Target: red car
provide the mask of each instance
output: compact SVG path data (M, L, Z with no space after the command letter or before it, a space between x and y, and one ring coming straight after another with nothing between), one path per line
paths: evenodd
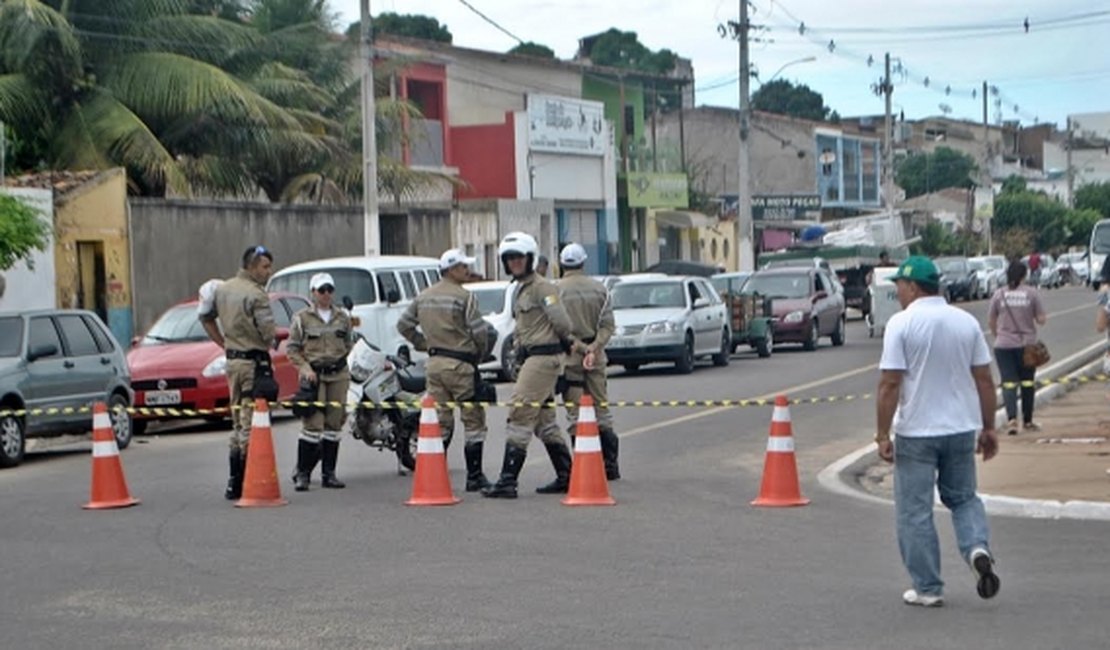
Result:
M178 303L166 311L144 335L135 339L127 357L135 397L134 407L162 407L184 409L213 409L229 406L229 390L226 379L226 359L221 349L207 337L197 317L197 300ZM276 350L271 352L281 399L291 398L298 391L298 372L286 356L284 339ZM310 305L305 298L293 294L271 293L271 306L279 332L288 328L293 314ZM133 434L142 435L149 421L159 419L156 415L136 414L133 418ZM212 416L220 420L226 416Z
M755 294L772 299L774 343L801 343L806 350L817 349L819 337L829 336L834 346L844 345L846 330L846 302L840 286L825 269L805 267L782 267L758 271L749 278L740 291L744 294Z

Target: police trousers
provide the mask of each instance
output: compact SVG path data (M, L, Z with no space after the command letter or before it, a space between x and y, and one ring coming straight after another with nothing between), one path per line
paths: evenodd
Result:
M608 400L607 387L606 358L602 352L595 357L596 366L591 370L586 370L582 365L582 355L574 355L568 358L564 376L568 384L563 394L563 399L567 402L568 434L574 437L579 413L578 405L584 393L590 395L594 402L599 428L613 430L611 411L606 404Z
M318 376L318 384L317 401L325 403L325 407L316 409L311 416L302 419L302 437L310 442L319 442L321 438L338 441L346 418L345 402L350 382L349 371L345 369L338 373Z
M443 356L430 356L426 364L427 390L436 401L438 418L443 436L447 438L453 434L455 422L454 406L447 404L451 402L458 403L473 399L475 392L474 378L475 370L473 365L463 361ZM459 407L464 429L465 439L467 443L484 441L487 431L485 408L470 403Z
M239 449L245 452L247 448L252 424L254 400L252 394L254 383L255 365L253 361L248 359L227 359L226 374L230 392L230 400L229 405L231 409L232 429L229 435L229 446L231 450Z
M533 434L539 437L545 444L558 442L564 443L557 424L553 400L556 384L563 370L563 355L530 355L520 368L512 397L506 433L507 443L522 449L526 449ZM539 405L548 402L546 408Z

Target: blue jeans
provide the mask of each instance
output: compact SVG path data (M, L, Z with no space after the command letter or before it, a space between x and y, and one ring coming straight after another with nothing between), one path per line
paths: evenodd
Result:
M898 542L903 562L910 576L915 590L920 594L942 595L944 584L940 575L940 556L939 543L933 519L934 485L938 488L942 503L950 510L960 553L966 562L973 549L980 547L989 550L989 529L983 504L976 494L977 483L975 462L976 432L968 432L943 436L922 438L898 436L895 443L895 500Z

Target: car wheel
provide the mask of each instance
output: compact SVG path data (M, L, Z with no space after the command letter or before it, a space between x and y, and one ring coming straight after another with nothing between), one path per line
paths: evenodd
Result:
M510 336L504 341L501 352L501 368L498 372L499 379L506 382L515 382L517 375L516 370L514 349L512 337Z
M807 351L812 351L817 349L819 342L819 324L817 319L812 319L809 337L807 339L803 344L803 349Z
M713 355L712 361L715 366L722 367L729 365L731 353L731 337L727 328L723 330L720 351L718 354Z
M634 374L638 372L640 368L640 364L636 363L623 364L624 371L629 374Z
M114 394L109 399L108 404L109 416L112 426L113 433L116 440L117 446L121 450L127 448L131 442L133 434L131 414L126 410L129 406L126 398L118 394Z
M757 341L755 346L757 353L760 358L766 358L771 356L774 344L772 328L768 327L766 334L761 340Z
M846 317L842 316L838 321L837 326L832 335L831 339L833 346L841 346L845 344L846 324Z
M25 444L25 423L24 418L11 414L0 416L0 467L12 467L21 463L24 456ZM6 409L11 407L5 406L0 409Z
M681 374L688 374L692 372L694 368L695 360L694 342L692 334L687 333L682 355L675 363L677 372Z

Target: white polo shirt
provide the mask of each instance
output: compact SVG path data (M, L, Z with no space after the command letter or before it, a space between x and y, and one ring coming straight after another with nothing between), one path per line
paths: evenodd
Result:
M916 300L889 320L885 330L880 369L905 371L893 426L894 434L907 437L929 437L981 430L983 425L978 395L971 371L972 366L990 365L991 358L990 350L977 320L967 312L948 305L942 297L925 297Z

